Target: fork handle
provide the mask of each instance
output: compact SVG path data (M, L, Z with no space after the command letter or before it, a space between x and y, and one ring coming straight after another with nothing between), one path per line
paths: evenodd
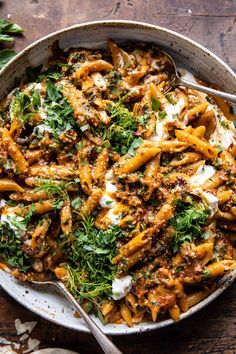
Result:
M79 304L61 281L58 281L54 283L67 298L74 306L81 316L87 325L99 344L103 350L105 354L122 354L122 353L111 341L96 324L92 319L84 310Z
M223 92L204 86L198 84L187 80L182 78L178 76L175 84L178 85L182 85L182 86L191 88L204 93L217 96L232 103L236 104L236 95Z

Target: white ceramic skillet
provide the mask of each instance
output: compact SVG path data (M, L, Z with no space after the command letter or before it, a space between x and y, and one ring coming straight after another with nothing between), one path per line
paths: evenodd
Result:
M236 75L222 60L202 46L191 40L175 32L157 26L128 21L104 21L100 22L92 22L73 26L49 35L35 42L20 53L0 71L0 99L4 97L14 86L15 81L23 76L27 67L34 67L46 62L52 54L51 47L57 40L62 49L73 47L100 48L106 46L107 39L111 38L120 43L127 41L154 42L168 52L185 68L189 70L196 76L206 81L218 84L225 92L236 93ZM36 287L20 283L5 272L0 271L0 285L15 299L20 303L37 314L51 321L71 329L89 332L82 320L74 317L74 310L68 302L52 288ZM174 323L172 319L163 319L156 323L148 322L129 328L125 325L118 325L110 324L103 326L97 319L96 321L107 334L118 335L136 333L164 327ZM236 270L221 278L215 292L185 313L180 316L181 320L196 312L211 302L233 282L236 276Z

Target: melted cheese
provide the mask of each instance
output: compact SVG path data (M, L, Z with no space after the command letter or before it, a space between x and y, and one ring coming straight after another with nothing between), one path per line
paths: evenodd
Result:
M213 111L215 116L216 122L216 127L214 131L211 135L209 141L209 143L213 146L221 145L223 148L227 149L229 148L231 144L236 144L236 130L234 125L232 121L227 120L223 113L217 105L217 104L209 102L208 104L207 111ZM207 94L199 92L198 92L201 97L206 100ZM192 81L194 80L189 80Z
M210 137L209 141L211 145L215 146L220 145L224 148L227 149L233 144L234 146L236 143L236 131L233 122L232 122L228 120L223 116L222 117L216 118L216 126L215 130Z
M214 195L211 193L203 191L201 191L201 196L203 200L204 201L206 202L210 210L211 214L212 217L216 212L218 208L218 198Z
M203 201L209 208L212 216L215 214L218 208L218 199L215 195L211 194L213 193L205 192L201 187L204 183L216 173L216 169L213 166L209 165L204 165L200 167L199 167L195 174L189 179L189 182L192 188L191 193L200 197Z
M189 182L192 187L197 187L202 185L210 178L216 173L216 169L213 166L209 165L204 165L200 167L199 167L195 174L189 179Z
M168 139L169 136L168 129L170 125L178 127L185 127L185 122L179 120L178 118L178 114L180 114L182 110L185 105L185 102L183 98L180 98L176 104L175 105L167 103L164 107L164 111L165 111L167 115L161 120L157 119L156 124L155 135L152 135L150 139L158 143L160 140L164 139Z
M130 291L132 287L132 277L129 275L128 275L121 278L115 278L112 283L112 297L114 300L118 300L126 296Z
M15 234L17 238L21 238L25 233L24 231L19 229L15 224L15 220L17 222L24 220L23 219L22 217L17 215L13 212L11 210L15 208L10 208L8 209L3 211L1 215L1 223L7 223L11 229Z

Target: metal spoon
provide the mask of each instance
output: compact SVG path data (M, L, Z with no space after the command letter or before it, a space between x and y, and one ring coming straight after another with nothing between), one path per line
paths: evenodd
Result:
M56 286L66 297L76 309L79 313L96 339L99 344L103 350L105 354L122 354L122 353L111 341L96 324L92 319L84 310L80 305L75 299L62 282L58 280L34 281L30 280L30 282L35 284L40 285L50 284Z
M166 52L161 50L169 59L172 65L168 65L167 71L170 78L171 85L170 89L166 90L168 91L174 86L182 86L194 89L201 92L208 94L217 96L223 99L231 102L235 104L236 104L236 95L223 92L192 82L185 79L179 74L179 70L175 63L175 62L171 56L167 53Z

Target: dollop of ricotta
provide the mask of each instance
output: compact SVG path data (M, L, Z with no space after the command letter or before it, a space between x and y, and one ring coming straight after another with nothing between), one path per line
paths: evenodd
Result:
M129 275L119 278L115 278L112 283L112 297L114 300L118 300L126 296L130 291L132 287L132 277Z

